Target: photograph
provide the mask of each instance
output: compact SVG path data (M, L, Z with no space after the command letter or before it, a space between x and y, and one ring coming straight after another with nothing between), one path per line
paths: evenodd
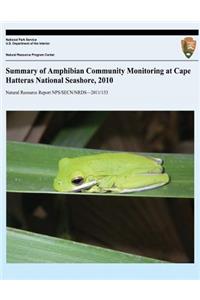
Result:
M161 264L172 263L194 263L194 111L50 111L7 111L6 115L7 121L7 244L6 255L7 263L157 263Z

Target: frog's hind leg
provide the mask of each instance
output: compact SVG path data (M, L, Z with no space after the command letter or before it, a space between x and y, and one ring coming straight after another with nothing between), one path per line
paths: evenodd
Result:
M160 187L163 186L169 182L169 177L167 173L155 174L151 173L153 174L139 174L131 176L131 174L128 179L127 177L127 182L126 186L122 189L121 189L120 193L138 192L143 191L155 189Z
M137 192L149 190L155 189L162 186L166 184L165 181L164 183L160 183L151 185L149 186L137 188L129 189L125 189L120 192L121 193L126 193Z

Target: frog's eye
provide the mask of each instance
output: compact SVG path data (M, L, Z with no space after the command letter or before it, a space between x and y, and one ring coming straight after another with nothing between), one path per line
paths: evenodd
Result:
M78 176L76 177L71 180L72 184L76 185L80 185L84 182L84 178L82 176Z

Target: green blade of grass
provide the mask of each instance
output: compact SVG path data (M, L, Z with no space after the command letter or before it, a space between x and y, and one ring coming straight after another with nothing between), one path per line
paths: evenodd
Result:
M7 190L10 192L20 192L51 193L57 193L53 188L53 181L57 173L58 163L59 160L64 157L74 157L100 153L106 151L102 151L87 149L71 148L67 148L37 144L33 144L14 142L7 142ZM192 198L194 197L193 166L193 155L171 154L166 154L152 153L153 156L163 159L165 170L169 175L171 179L169 184L160 188L152 190L120 195L128 197L132 196L159 197L167 197ZM110 193L106 196L114 196L114 193ZM97 193L96 195L106 195ZM84 195L84 193L80 193L79 194ZM145 155L150 155L146 153Z
M145 257L134 255L112 250L66 240L56 238L48 236L15 229L8 228L7 233L7 262L10 263L161 263L162 261Z
M51 143L53 145L63 146L74 147L85 147L87 143L88 143L95 133L99 128L105 119L108 113L103 111L99 112L95 112L86 112L83 114L79 112L73 116L73 117L68 123L66 127L61 130L60 131L56 136Z

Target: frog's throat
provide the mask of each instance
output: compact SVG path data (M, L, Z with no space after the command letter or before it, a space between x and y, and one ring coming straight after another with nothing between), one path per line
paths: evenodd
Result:
M90 181L92 182L84 183L83 184L76 187L71 191L73 192L78 192L82 190L86 190L92 187L97 184L97 181Z

